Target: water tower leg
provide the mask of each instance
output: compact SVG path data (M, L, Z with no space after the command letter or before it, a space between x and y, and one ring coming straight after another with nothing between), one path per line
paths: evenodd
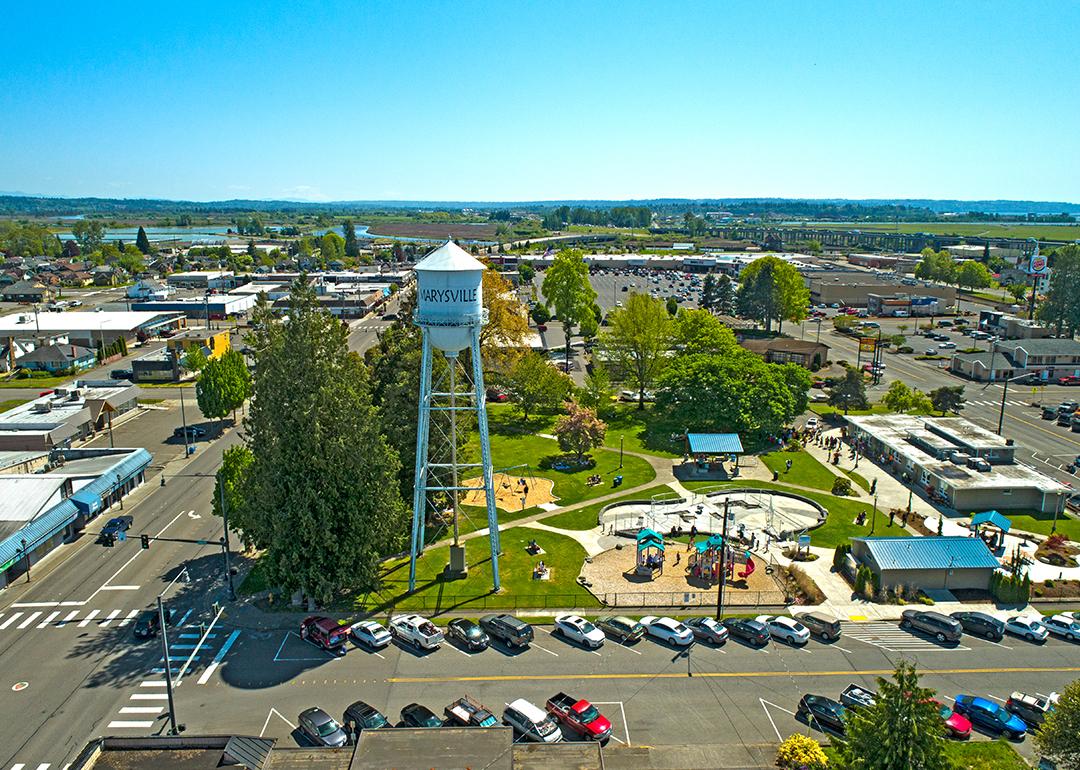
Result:
M501 549L493 479L488 422L485 404L486 396L484 385L480 346L479 327L475 327L472 334L471 345L474 385L482 463L491 553L493 584L493 591L500 591L500 581L498 560Z
M424 551L425 524L427 501L426 497L428 448L430 422L431 378L431 368L432 350L426 329L422 336L422 346L416 456L415 461L413 514L411 534L409 592L415 591L416 577L416 559Z

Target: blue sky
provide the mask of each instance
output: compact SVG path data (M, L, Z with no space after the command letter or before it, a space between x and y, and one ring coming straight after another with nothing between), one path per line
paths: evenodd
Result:
M5 46L0 72L0 191L113 197L476 200L746 196L996 198L1080 201L1080 62L1074 42L1080 27L1080 3L747 2L743 3L374 2L52 3L12 0L4 8Z

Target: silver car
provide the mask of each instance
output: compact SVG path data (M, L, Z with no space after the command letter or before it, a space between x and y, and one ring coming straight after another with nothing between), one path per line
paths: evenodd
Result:
M299 716L299 728L306 738L316 746L329 747L338 747L345 746L348 741L348 737L341 725L322 709L317 707L312 707L302 712Z

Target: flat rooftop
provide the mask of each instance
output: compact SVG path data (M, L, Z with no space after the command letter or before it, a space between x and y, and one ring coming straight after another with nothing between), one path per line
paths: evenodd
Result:
M35 315L33 312L15 313L0 317L0 334L7 335L32 334L38 332L99 332L131 332L137 329L166 323L183 317L179 313L144 311L76 311L62 313L40 312Z

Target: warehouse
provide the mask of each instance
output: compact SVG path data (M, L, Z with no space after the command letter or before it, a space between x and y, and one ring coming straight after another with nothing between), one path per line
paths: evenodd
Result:
M112 422L137 407L139 388L126 382L105 380L101 381L77 381L63 388L57 388L34 400L16 407L0 414L0 451L47 451L57 448L65 448L102 430L108 430Z
M857 563L867 566L874 574L879 576L881 588L886 589L902 586L913 586L925 590L957 590L964 589L987 590L992 573L1001 566L981 538L962 536L939 537L873 537L853 538L851 555Z
M122 338L129 343L159 335L162 331L179 329L184 323L183 313L165 312L101 311L58 313L17 313L0 317L0 338L20 338L66 335L68 343L97 350L99 343L107 347Z

